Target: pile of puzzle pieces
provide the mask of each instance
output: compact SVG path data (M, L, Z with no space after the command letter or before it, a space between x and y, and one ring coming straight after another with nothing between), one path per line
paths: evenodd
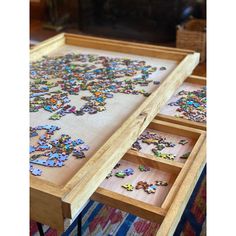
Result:
M71 113L80 116L86 113L91 114L95 114L106 110L106 100L113 98L114 94L119 93L136 95L141 94L145 96L151 95L143 89L138 88L148 86L152 81L156 86L161 82L148 79L151 74L158 70L158 68L147 65L145 61L132 60L125 58L116 58L87 54L72 54L74 53L61 56L51 57L43 57L43 59L31 63L30 68L30 76L31 80L30 89L30 112L36 112L42 109L52 113L49 119L56 120L61 119L65 114ZM70 105L69 95L79 95L80 91L89 91L92 96L82 96L81 99L86 101L85 105L79 108ZM159 68L160 72L167 69L163 66Z
M43 126L30 127L30 138L36 137L38 138L37 145L30 145L30 154L34 154L30 158L30 172L34 175L39 175L43 174L41 170L33 167L32 164L35 164L50 167L60 167L64 166L64 162L68 159L70 154L71 154L77 158L84 158L85 154L84 151L89 151L89 146L85 144L83 140L80 139L72 140L69 135L63 134L57 139L51 139L51 136L54 135L54 132L60 129L58 126L50 125L41 125ZM42 130L46 132L43 135L39 136L38 132Z
M143 181L139 181L136 185L135 189L137 190L142 189L147 193L149 194L154 193L155 193L158 187L161 186L166 186L169 184L165 181L156 180L154 184L153 183L149 184L148 183ZM132 191L134 190L134 186L132 184L128 183L125 184L121 186L126 189L128 191Z
M166 140L166 138L164 138L157 134L157 133L146 130L142 133L132 146L132 149L136 151L140 151L142 148L140 144L140 142L144 143L148 145L152 144L156 147L154 148L152 148L152 153L153 152L155 156L166 159L173 160L176 156L173 154L171 154L161 153L162 150L167 147L175 147L176 144L173 143Z
M141 145L139 144L140 140L141 142L149 145L151 144L155 145L156 149L160 151L167 147L174 147L176 144L167 141L166 138L164 138L157 134L157 133L146 130L142 133L134 144L133 143L132 149L138 151L142 150L141 149Z
M147 182L141 181L140 181L137 183L135 188L134 187L132 184L128 183L122 185L121 187L126 189L128 191L132 191L135 189L137 190L142 189L147 193L149 194L151 193L155 193L157 189L158 186L166 186L169 184L165 181L156 180L154 185L153 183L149 184ZM131 168L126 168L126 169L118 171L115 171L115 176L119 178L124 178L127 176L133 175L135 171ZM150 167L142 165L139 165L138 167L139 171L144 172L151 171ZM107 175L106 179L108 179L112 177L113 175L113 171L112 171ZM119 163L112 169L114 170L120 167L122 165Z
M142 148L140 143L145 143L143 144L151 145L151 144L155 146L156 147L151 149L151 150L156 157L165 159L174 161L173 160L176 158L176 155L171 153L163 153L162 151L166 148L172 148L176 146L176 144L167 140L166 138L161 137L158 133L149 131L150 130L145 130L133 144L131 149L136 151L140 151ZM189 142L188 141L184 139L181 139L178 143L178 144L185 145ZM187 153L181 156L179 157L186 160L190 154L188 151Z
M180 115L176 115L176 117L183 118L197 122L200 122L205 123L206 121L206 105L207 101L206 94L206 87L204 86L203 88L198 90L192 91L187 91L183 90L178 93L178 97L179 95L180 97L176 102L172 102L167 105L171 106L175 106L179 107L175 110L178 112L182 114Z

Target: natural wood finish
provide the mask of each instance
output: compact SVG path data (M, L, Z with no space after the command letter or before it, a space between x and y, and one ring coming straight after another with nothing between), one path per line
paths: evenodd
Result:
M205 165L206 161L206 142L205 140L194 162L189 170L187 175L179 189L177 194L172 203L157 233L157 236L169 235L173 235L179 221L185 208L194 188Z
M144 56L157 57L163 59L168 59L180 61L181 60L186 56L186 53L182 52L178 52L170 50L159 49L158 46L156 49L147 47L145 48L134 45L127 42L126 44L116 44L111 41L113 40L96 40L96 38L89 40L91 39L85 39L81 38L78 42L78 40L76 37L72 37L68 36L67 38L66 36L66 44L77 46L99 49L118 52L133 54L143 55Z
M185 177L188 173L188 171L196 157L196 156L200 149L205 139L205 133L202 133L197 141L186 162L180 173L176 179L175 182L167 196L161 207L165 209L169 209L170 205L171 205L174 198L182 183Z
M152 162L152 166L155 162L155 167L159 168L163 170L174 174L178 174L180 172L184 165L183 163L167 160L159 158L159 159L152 155L142 153L137 151L131 150L130 150L124 155L123 159L125 160L132 161L136 163L144 162L142 163L148 165L150 165L150 159Z
M198 129L206 131L206 124L204 123L197 122L182 118L179 118L172 116L164 114L160 114L160 112L156 117L156 119L173 123L181 125ZM192 75L185 79L187 80L183 81L186 82L199 85L206 86L207 82L206 81L206 77L199 76L193 75Z
M60 198L55 196L56 195L50 195L48 194L32 188L30 190L30 218L33 219L38 222L48 225L53 228L63 231L64 229L64 221L62 207L62 203Z
M187 53L168 50L156 48L145 48L139 47L131 43L125 42L124 45L117 45L109 40L104 39L99 41L94 37L93 39L84 37L83 39L75 35L61 34L38 45L31 50L31 60L39 59L43 55L47 54L55 50L65 44L70 44L96 48L107 50L131 53L141 55L147 55L172 60L180 61L175 70L170 73L161 84L140 106L107 141L83 166L64 186L51 186L45 181L39 181L31 176L31 193L35 190L41 190L46 195L58 197L62 205L56 204L54 213L46 211L46 216L41 215L36 217L33 213L32 218L46 223L52 227L63 230L62 222L58 220L58 225L45 220L55 214L55 218L62 219L60 217L73 218L79 210L83 207L86 202L113 167L129 149L132 144L148 125L172 95L176 89L180 86L186 77L189 76L199 61L199 53ZM40 197L31 199L34 212L41 211L47 206L42 194L38 196Z
M156 50L157 48L162 50L186 54L187 53L194 53L194 51L192 50L176 48L172 47L168 47L151 44L147 44L135 42L132 42L132 45L135 46L139 47L152 49ZM104 42L104 41L112 43L116 45L128 45L126 44L130 42L129 41L125 41L113 39L109 39L101 37L97 37L86 35L76 35L77 40L78 38L82 39L86 39L86 40L90 39L92 40L96 39L97 42ZM66 35L72 38L75 37L75 35L73 34L69 34L69 33Z
M199 130L189 127L185 127L177 124L169 123L164 121L160 121L160 120L155 119L149 124L148 128L154 129L156 130L165 132L176 135L188 137L189 138L198 139L199 137L203 132Z
M194 83L192 84L197 84L205 86L207 85L206 77L194 75L189 76L188 78L186 78L185 82Z
M168 115L158 114L156 117L156 119L163 121L176 123L177 124L190 127L197 129L199 129L205 131L206 129L206 125L201 123L192 121L185 119L169 116Z
M160 208L143 202L120 194L118 193L113 192L103 188L98 188L94 194L92 195L92 199L96 201L101 202L108 205L112 207L118 208L127 212L129 212L143 218L153 221L161 223L165 216L166 212L165 210Z
M160 128L163 132L170 132L174 135L177 134L182 135L189 136L196 139L196 142L192 150L190 155L184 164L180 162L157 159L154 156L141 153L136 151L130 150L126 153L122 159L131 162L129 165L122 167L125 168L130 167L132 162L137 164L141 164L164 171L172 174L174 182L161 205L161 209L168 211L172 202L175 197L185 178L188 174L188 172L196 158L198 158L198 153L205 139L205 132L203 131L191 128L156 120L153 120L148 127L149 128L150 126L159 132ZM138 215L141 210L140 205L141 204L137 205L129 206L129 208L122 207L124 203L123 196L127 201L127 197L133 199L135 195L126 196L120 193L119 186L121 183L121 181L114 179L112 182L111 189L107 190L108 183L105 182L110 180L104 180L104 181L94 195L96 200L109 205L129 212L134 214L134 213L143 218L148 219L145 215L143 216ZM132 177L128 182L133 183L135 182ZM147 200L143 198L138 198L143 201ZM149 205L155 206L153 203ZM163 193L159 193L164 196ZM177 178L174 176L177 175Z
M65 35L66 34L62 33L40 43L36 46L31 49L30 52L30 60L32 61L40 59L41 57L50 53L54 50L55 50L61 46L65 44Z

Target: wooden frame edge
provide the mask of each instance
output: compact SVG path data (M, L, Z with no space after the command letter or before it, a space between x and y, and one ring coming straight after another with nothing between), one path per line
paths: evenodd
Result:
M161 207L164 209L168 210L170 208L171 204L184 180L184 179L187 175L190 168L191 168L192 164L198 156L198 153L206 137L205 134L201 134L194 147L190 155L186 161L184 166L179 174L176 179L171 189L165 199Z
M166 214L166 210L163 209L143 202L123 195L118 193L113 192L103 188L99 187L96 191L92 196L91 198L94 200L110 206L113 207L117 208L117 204L119 204L119 209L129 212L143 218L160 223L162 222Z
M196 184L205 165L206 161L206 142L205 140L194 162L189 170L188 176L185 178L179 190L168 211L166 216L163 221L156 235L158 236L169 235L173 235L178 223L190 197L193 190Z

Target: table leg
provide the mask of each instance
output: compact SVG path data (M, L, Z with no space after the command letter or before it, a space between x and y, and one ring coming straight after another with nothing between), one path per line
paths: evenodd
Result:
M40 236L44 236L45 235L43 229L43 227L41 223L37 222L37 225Z
M77 234L78 236L82 236L82 212L81 212L78 217L77 222Z

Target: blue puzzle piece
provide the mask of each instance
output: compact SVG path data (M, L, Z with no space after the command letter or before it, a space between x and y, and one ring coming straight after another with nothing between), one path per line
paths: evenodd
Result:
M36 176L40 176L42 174L42 170L41 170L37 168L33 168L31 171L32 174Z
M77 145L82 144L84 144L84 141L80 139L79 139L75 140L75 141Z
M88 151L89 150L89 146L85 144L82 144L80 147L81 151Z
M68 159L68 155L65 155L61 154L58 159L60 161L64 161Z
M51 107L52 106L46 105L48 106L44 106L44 108L47 112L48 111L52 112L53 111Z
M38 143L40 145L44 145L46 142L42 140L39 140Z
M58 159L59 158L59 154L57 153L49 153L49 159L55 159L53 158Z
M29 162L35 164L44 165L45 167L46 163L46 160L41 159L37 159L36 160L32 160Z
M39 150L39 149L43 151L43 150L47 150L52 148L52 145L48 144L43 144L45 145L41 145L37 147L37 150Z
M35 148L32 146L30 146L29 152L31 153L35 151Z
M64 163L61 161L59 161L54 165L60 167L64 166Z
M133 175L134 171L132 168L128 168L123 171L127 176L132 175Z
M31 133L30 136L31 137L39 136L37 135L39 134L35 131Z
M55 165L55 161L53 160L47 160L46 163L47 166L52 167Z

